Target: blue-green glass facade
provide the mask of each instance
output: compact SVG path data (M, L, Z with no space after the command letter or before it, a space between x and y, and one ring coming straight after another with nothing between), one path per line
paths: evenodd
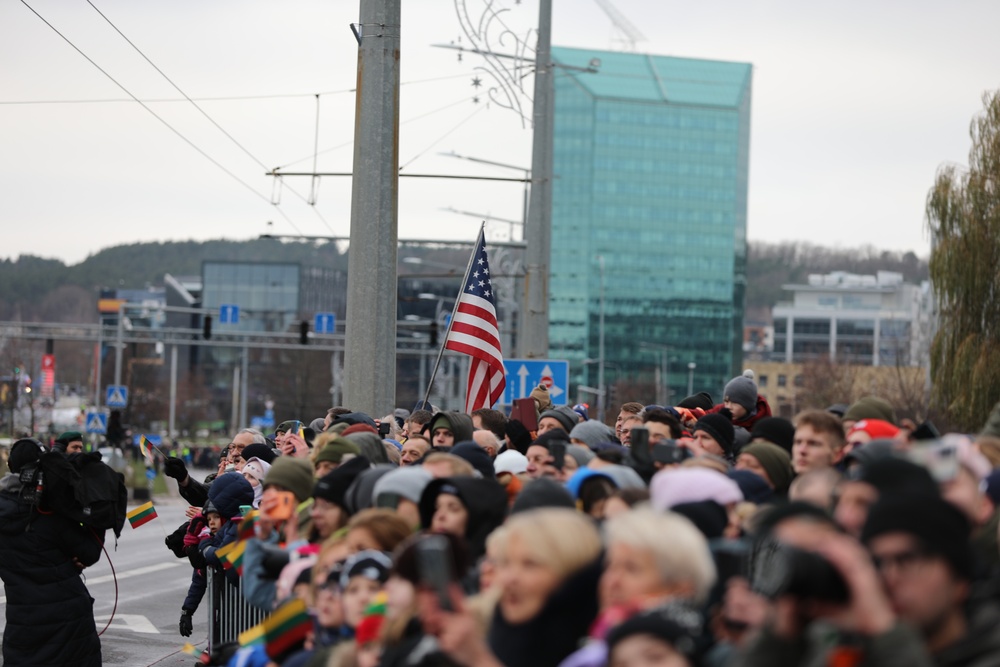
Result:
M746 229L752 67L748 64L554 47L554 61L567 67L555 67L555 116L550 309L550 355L570 360L573 382L596 385L597 365L582 362L598 357L599 315L602 278L597 257L604 257L606 380L652 380L662 352L639 345L669 346L668 381L674 400L686 395L689 362L695 362L694 391L706 390L719 400L724 383L740 370L745 281ZM596 73L574 69L587 67L595 58L601 61Z

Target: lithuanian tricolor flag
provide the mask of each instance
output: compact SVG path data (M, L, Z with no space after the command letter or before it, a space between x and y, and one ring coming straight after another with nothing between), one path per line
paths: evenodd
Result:
M276 658L306 639L309 632L312 627L312 621L309 615L304 601L297 598L288 601L276 610L273 614L260 624L249 629L239 636L239 642L241 646L248 646L262 644L266 644L266 653L272 658Z
M126 517L129 521L133 529L137 528L154 519L158 516L151 500L145 504L138 507L127 513Z
M242 575L243 563L243 557L247 543L243 540L239 540L223 546L216 550L216 555L226 570L235 569L239 575Z

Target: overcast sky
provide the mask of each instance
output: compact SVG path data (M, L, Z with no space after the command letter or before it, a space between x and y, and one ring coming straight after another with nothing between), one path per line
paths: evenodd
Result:
M319 171L351 171L355 96L357 46L348 26L358 18L358 0L91 0L115 25L242 147L238 147L188 102L153 102L181 96L85 1L25 0L44 18L189 141L244 182L240 184L140 106L128 100L127 95L18 0L0 3L0 223L3 229L0 257L35 254L75 263L107 246L142 241L254 237L261 234L349 235L350 183L345 177L320 180L315 211L285 187L275 208L273 181L261 166L312 169L319 92ZM638 49L656 54L748 62L754 64L748 236L752 240L803 240L840 247L865 245L928 254L923 205L937 168L944 163L967 164L970 121L981 108L983 91L1000 88L1000 1L856 0L829 2L723 0L695 3L613 0L646 37ZM517 115L492 103L472 85L480 59L431 46L457 40L462 33L453 0L404 0L400 154L404 172L518 175L439 155L447 151L517 165L530 166L531 133ZM519 220L523 193L517 184L401 179L399 236L474 238L478 220L443 210L451 208ZM555 0L554 45L621 49L611 22L593 0ZM505 25L522 34L537 21L537 0L497 0ZM284 183L308 198L310 180L290 177ZM469 16L481 16L485 0L465 0ZM492 223L489 235L504 239L509 227Z

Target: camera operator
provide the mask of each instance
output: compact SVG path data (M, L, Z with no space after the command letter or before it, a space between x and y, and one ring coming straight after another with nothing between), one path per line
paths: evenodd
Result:
M801 503L792 503L774 510L763 519L756 538L750 566L750 586L770 599L766 623L735 664L744 667L827 665L831 664L914 667L933 664L919 636L907 626L900 623L869 555L855 539L843 534L829 516L820 509Z
M87 667L101 665L101 647L94 620L92 600L80 576L80 570L97 562L101 553L104 533L84 527L58 513L50 512L38 505L44 481L38 471L39 460L45 448L34 439L22 439L13 444L9 461L10 472L0 480L0 574L6 589L6 627L3 640L3 663L9 667L24 665L70 665Z

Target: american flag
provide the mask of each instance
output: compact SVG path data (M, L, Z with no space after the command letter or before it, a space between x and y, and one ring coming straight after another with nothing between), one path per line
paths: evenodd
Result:
M471 359L467 388L466 413L482 408L491 408L499 399L505 390L505 377L494 295L483 230L481 229L452 322L446 340L445 348L469 355Z

